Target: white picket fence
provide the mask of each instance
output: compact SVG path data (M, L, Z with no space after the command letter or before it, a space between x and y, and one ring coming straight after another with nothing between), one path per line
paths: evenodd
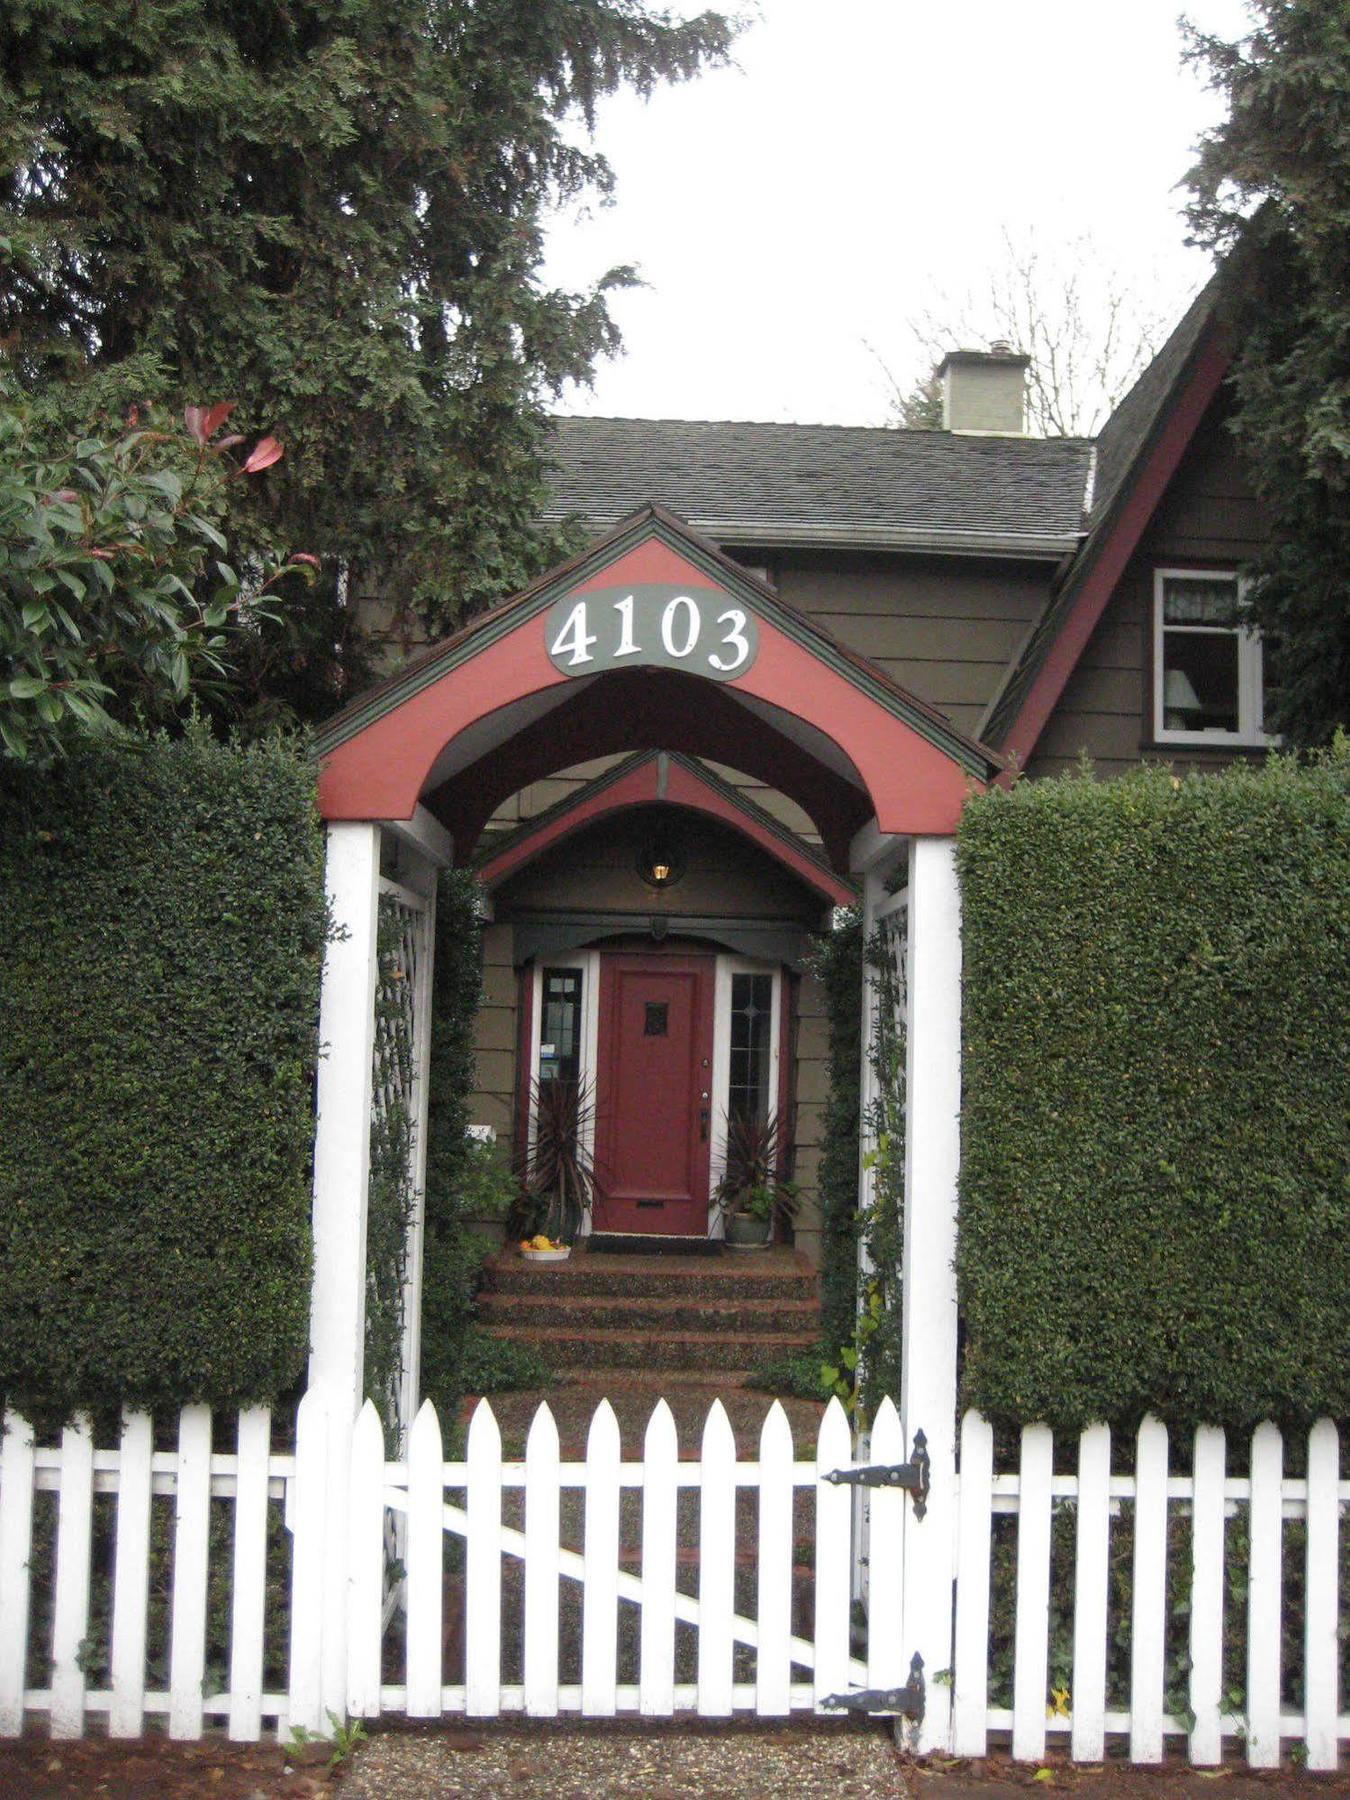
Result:
M911 1671L900 1629L904 1532L917 1529L902 1489L869 1488L866 1508L825 1476L854 1464L851 1429L837 1402L823 1416L814 1459L797 1462L782 1407L769 1409L755 1461L739 1460L723 1407L712 1405L696 1458L682 1459L670 1409L656 1405L637 1460L626 1460L612 1409L597 1409L582 1462L563 1461L551 1412L537 1413L522 1461L506 1460L492 1409L476 1409L462 1461L446 1461L435 1410L422 1407L403 1455L390 1460L373 1406L342 1428L317 1389L301 1402L293 1454L272 1451L266 1410L241 1414L228 1451L213 1448L210 1414L185 1408L175 1450L154 1451L149 1418L129 1418L117 1448L96 1449L87 1425L69 1427L57 1448L36 1447L26 1423L10 1415L0 1455L0 1736L46 1714L53 1736L77 1736L99 1714L111 1736L134 1736L157 1717L180 1739L223 1723L235 1739L327 1728L329 1711L354 1717L580 1713L584 1716L821 1712L841 1693L902 1687ZM1106 1427L1082 1435L1075 1472L1056 1474L1050 1431L1027 1427L1018 1470L995 1474L991 1429L972 1413L961 1430L954 1663L926 1680L952 1683L952 1749L980 1756L994 1733L1010 1733L1014 1756L1035 1761L1064 1736L1075 1759L1100 1760L1110 1734L1125 1734L1132 1761L1157 1762L1169 1735L1186 1739L1193 1763L1214 1764L1232 1739L1261 1767L1302 1743L1310 1768L1334 1769L1350 1720L1340 1713L1341 1516L1350 1502L1334 1426L1322 1421L1309 1437L1306 1478L1284 1477L1280 1433L1264 1425L1253 1438L1249 1476L1227 1477L1223 1433L1199 1431L1190 1474L1170 1475L1165 1428L1145 1422L1130 1475L1113 1473ZM990 1567L1008 1529L1016 1533L1011 1706L995 1704ZM1132 1580L1126 1704L1107 1690L1111 1534L1123 1530ZM1048 1712L1052 1557L1073 1558L1073 1669ZM1169 1563L1188 1600L1189 1717L1165 1711ZM1282 1703L1281 1590L1297 1548L1303 1619L1301 1710ZM899 1418L887 1402L875 1422L867 1452L875 1465L906 1460ZM1236 1641L1224 1583L1233 1580L1240 1526L1248 1594ZM854 1549L865 1558L868 1627L850 1620ZM1236 1662L1247 1697L1239 1712L1223 1690ZM351 1471L335 1510L333 1467ZM332 1630L334 1594L343 1599L341 1642Z

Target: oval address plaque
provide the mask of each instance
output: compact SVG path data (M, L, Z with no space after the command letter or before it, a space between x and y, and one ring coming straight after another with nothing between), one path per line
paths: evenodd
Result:
M593 590L563 598L550 609L545 621L547 651L553 665L567 676L589 675L623 666L656 666L677 669L722 681L733 680L753 665L758 649L757 621L745 607L722 590L659 583Z

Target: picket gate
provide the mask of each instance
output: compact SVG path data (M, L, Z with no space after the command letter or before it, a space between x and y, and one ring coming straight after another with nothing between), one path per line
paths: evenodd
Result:
M923 1530L904 1491L832 1484L829 1473L857 1466L849 1421L835 1402L822 1419L814 1458L798 1461L782 1407L769 1408L754 1460L739 1459L724 1408L711 1406L695 1456L682 1456L671 1409L658 1402L634 1459L607 1403L594 1414L583 1459L563 1460L552 1413L539 1409L521 1460L506 1458L490 1406L474 1411L462 1459L446 1459L435 1409L423 1405L401 1454L391 1455L372 1405L347 1429L351 1485L335 1515L329 1489L339 1418L317 1388L302 1401L292 1450L273 1450L270 1413L253 1408L228 1429L199 1406L182 1410L175 1447L156 1450L149 1418L127 1417L117 1446L98 1447L83 1419L46 1447L12 1414L0 1446L0 1737L43 1719L54 1737L78 1736L94 1721L121 1738L159 1722L177 1739L224 1727L235 1740L329 1728L333 1716L699 1715L831 1713L840 1695L902 1686L910 1670L900 1631L905 1534ZM1350 1733L1340 1691L1347 1608L1343 1517L1350 1503L1335 1426L1322 1420L1306 1440L1306 1474L1286 1476L1280 1432L1259 1426L1239 1476L1227 1474L1225 1434L1205 1426L1175 1459L1162 1424L1147 1419L1125 1458L1103 1425L1084 1432L1066 1461L1045 1426L1022 1430L1016 1467L995 1468L993 1431L973 1412L962 1423L955 1515L956 1597L952 1666L925 1679L952 1684L951 1749L982 1756L996 1739L1030 1762L1058 1744L1088 1762L1123 1740L1131 1760L1148 1765L1180 1740L1196 1766L1212 1766L1236 1746L1253 1767L1272 1767L1297 1744L1311 1769L1335 1769ZM867 1456L878 1465L905 1461L902 1423L888 1402L873 1423ZM345 1639L324 1641L333 1582L346 1593ZM1071 1601L1071 1644L1052 1631L1051 1587ZM865 1571L866 1624L850 1617L855 1555ZM1301 1609L1300 1641L1290 1647L1290 1587ZM1188 1668L1178 1689L1178 1631Z

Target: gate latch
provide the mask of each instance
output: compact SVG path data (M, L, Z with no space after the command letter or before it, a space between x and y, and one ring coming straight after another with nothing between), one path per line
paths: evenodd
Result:
M900 1488L910 1491L916 1518L921 1519L926 1515L926 1501L931 1489L930 1460L924 1432L920 1429L915 1434L910 1461L902 1464L884 1465L867 1465L834 1470L824 1475L822 1479L837 1485L847 1484L875 1488Z
M879 1715L898 1714L922 1721L925 1708L925 1688L922 1656L916 1652L912 1658L908 1683L901 1688L857 1690L825 1697L821 1701L822 1708Z

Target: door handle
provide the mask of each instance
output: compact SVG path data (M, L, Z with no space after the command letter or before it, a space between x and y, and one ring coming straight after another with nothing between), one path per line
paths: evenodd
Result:
M710 1113L708 1092L704 1091L701 1095L701 1103L699 1116L700 1136L700 1141L707 1143L709 1134Z

